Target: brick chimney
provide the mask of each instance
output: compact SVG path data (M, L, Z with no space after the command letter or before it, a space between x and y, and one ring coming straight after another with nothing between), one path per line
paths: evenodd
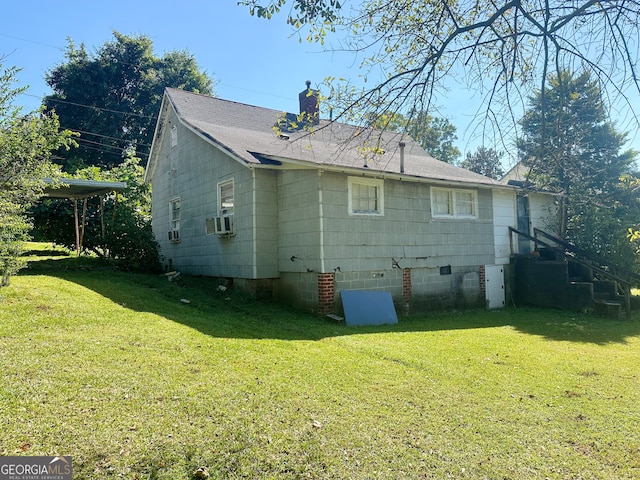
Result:
M300 113L302 117L304 113L304 121L310 123L315 124L319 124L319 91L311 89L311 82L307 80L306 83L307 88L299 94Z

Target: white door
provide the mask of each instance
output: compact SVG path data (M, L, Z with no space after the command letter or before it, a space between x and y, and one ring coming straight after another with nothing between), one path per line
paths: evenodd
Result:
M486 293L487 307L490 309L501 308L505 306L504 270L504 266L500 265L486 265L485 270Z

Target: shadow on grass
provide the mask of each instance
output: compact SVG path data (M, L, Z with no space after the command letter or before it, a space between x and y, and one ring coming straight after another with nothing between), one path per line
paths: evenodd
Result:
M52 251L34 250L24 251L21 256L24 257L69 257L70 255L67 251Z
M215 337L260 339L265 338L289 340L312 340L345 335L394 332L415 332L502 327L509 326L521 332L554 340L594 344L623 343L629 338L640 335L640 316L636 312L632 320L611 320L579 313L537 308L506 308L492 311L480 310L423 313L399 318L399 324L365 327L351 327L279 304L258 302L244 295L221 289L219 280L213 278L181 276L170 282L165 275L154 275L123 272L95 258L32 258L27 268L20 275L44 275L76 283L134 311L153 313Z

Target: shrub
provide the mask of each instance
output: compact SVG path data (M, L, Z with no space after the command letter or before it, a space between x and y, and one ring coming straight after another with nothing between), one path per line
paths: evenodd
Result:
M79 202L78 210L84 218L81 247L82 251L92 252L102 258L110 260L125 269L155 272L161 269L159 248L151 229L150 200L150 186L143 182L144 169L139 165L139 160L131 151L124 162L111 170L102 171L95 167L90 167L76 172L75 178L98 180L121 181L126 183L125 191L108 194L101 198L95 197L84 200L46 199L33 209L35 224L34 236L37 240L54 242L74 250L76 244L73 206L73 202Z

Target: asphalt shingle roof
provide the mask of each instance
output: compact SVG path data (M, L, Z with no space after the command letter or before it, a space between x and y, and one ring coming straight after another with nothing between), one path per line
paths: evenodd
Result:
M322 120L310 131L287 132L285 138L280 138L273 127L285 112L258 107L175 89L169 87L166 91L167 98L183 123L248 164L258 164L266 157L284 162L293 162L337 168L346 167L391 174L400 174L400 141L405 142L404 175L453 182L489 185L499 185L495 180L435 159L426 153L413 139L394 132L384 132L365 129L341 123ZM373 151L380 152L372 156Z

